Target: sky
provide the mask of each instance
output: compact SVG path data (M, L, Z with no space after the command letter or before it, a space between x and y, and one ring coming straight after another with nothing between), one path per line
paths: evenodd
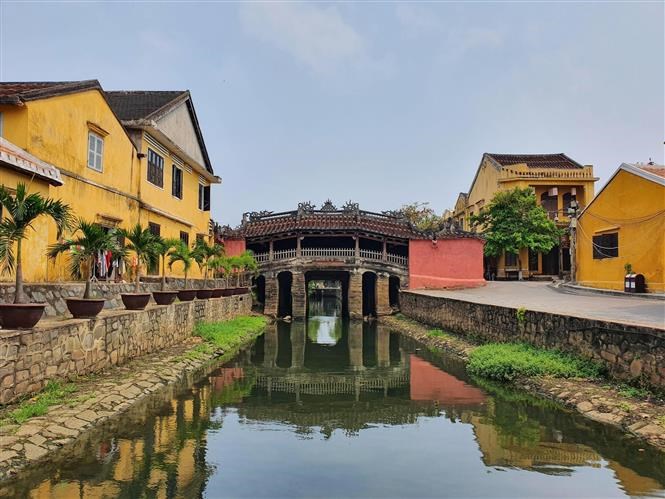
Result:
M580 163L594 165L598 190L621 163L653 160L663 164L665 90L664 3L649 3L353 2L340 3L258 2L12 2L0 0L0 81L98 79L106 90L190 90L215 172L224 181L212 190L212 217L223 224L238 225L244 211L295 209L301 200L321 205L328 197L338 206L351 199L371 211L389 210L414 201L428 202L438 213L453 206L459 192L468 190L483 153L565 153Z

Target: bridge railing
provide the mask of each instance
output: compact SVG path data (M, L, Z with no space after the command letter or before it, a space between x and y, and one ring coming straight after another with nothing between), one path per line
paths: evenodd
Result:
M253 254L258 263L265 263L302 257L314 259L347 258L356 258L380 262L386 262L391 264L405 267L408 266L408 257L406 256L389 253L384 253L378 250L360 249L357 256L354 248L301 248L299 255L297 249L290 249L273 251L272 256L269 252Z

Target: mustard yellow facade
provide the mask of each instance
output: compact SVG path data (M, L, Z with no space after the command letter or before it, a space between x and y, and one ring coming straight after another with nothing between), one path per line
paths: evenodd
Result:
M562 228L568 227L570 221L567 210L572 200L576 201L581 210L594 197L594 184L598 180L593 173L593 166L579 164L562 154L534 155L510 155L485 153L482 158L468 193L461 193L456 202L453 218L466 230L474 230L469 221L470 217L479 213L499 191L531 187L535 192L537 202L547 210L550 217ZM486 278L510 278L517 277L521 271L523 277L543 275L556 275L569 270L569 254L564 240L562 246L556 246L548 255L530 254L526 248L520 251L519 255L501 255L496 258L486 258L485 267Z
M76 216L109 228L128 228L137 223L156 230L164 237L182 238L192 244L197 237L210 238L210 215L209 196L207 209L201 209L199 185L209 186L219 181L208 165L199 164L181 150L171 138L158 129L151 135L153 151L162 153L164 162L162 170L163 186L157 187L148 181L148 131L127 126L111 106L108 96L95 80L87 82L68 82L33 88L30 83L18 88L15 102L8 99L0 83L0 113L2 137L31 154L59 169L64 185L53 185L33 176L0 165L0 183L12 189L20 180L30 184L30 189L63 201L69 205ZM56 228L52 222L44 219L37 222L36 229L25 243L24 276L27 282L61 281L71 279L67 271L66 255L50 262L45 255L48 245L56 242ZM172 195L172 165L175 161L180 166L182 174L182 194L180 199ZM169 275L180 277L184 273L176 265ZM194 265L189 276L200 277L200 270ZM167 120L170 109L166 105L162 111ZM179 128L171 126L170 131L177 136ZM131 266L124 280L131 278ZM189 92L180 92L185 100ZM2 280L10 280L13 276L3 276ZM91 141L97 141L100 145L91 146Z
M582 285L596 288L624 290L625 264L631 264L633 272L644 275L648 292L665 292L665 169L652 166L623 164L579 217L577 228L577 282Z

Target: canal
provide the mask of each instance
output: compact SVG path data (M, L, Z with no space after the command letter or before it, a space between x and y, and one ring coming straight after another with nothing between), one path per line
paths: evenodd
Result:
M470 378L460 361L429 350L375 323L349 322L338 317L338 301L326 300L311 306L308 321L273 325L253 345L229 363L130 414L89 438L72 456L23 473L9 490L17 497L422 497L426 496L483 497L595 497L644 496L665 497L665 455L642 446L618 432L519 391Z

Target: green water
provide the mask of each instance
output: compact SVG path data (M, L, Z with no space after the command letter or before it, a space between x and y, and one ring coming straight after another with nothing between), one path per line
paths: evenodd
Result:
M86 439L68 456L35 470L25 471L18 481L1 490L17 497L430 497L566 497L665 496L665 455L648 449L610 428L596 424L546 402L507 388L471 380L459 362L428 351L402 336L374 324L348 322L332 315L311 317L308 321L273 326L236 360L195 381L154 399ZM334 305L312 310L334 315Z

